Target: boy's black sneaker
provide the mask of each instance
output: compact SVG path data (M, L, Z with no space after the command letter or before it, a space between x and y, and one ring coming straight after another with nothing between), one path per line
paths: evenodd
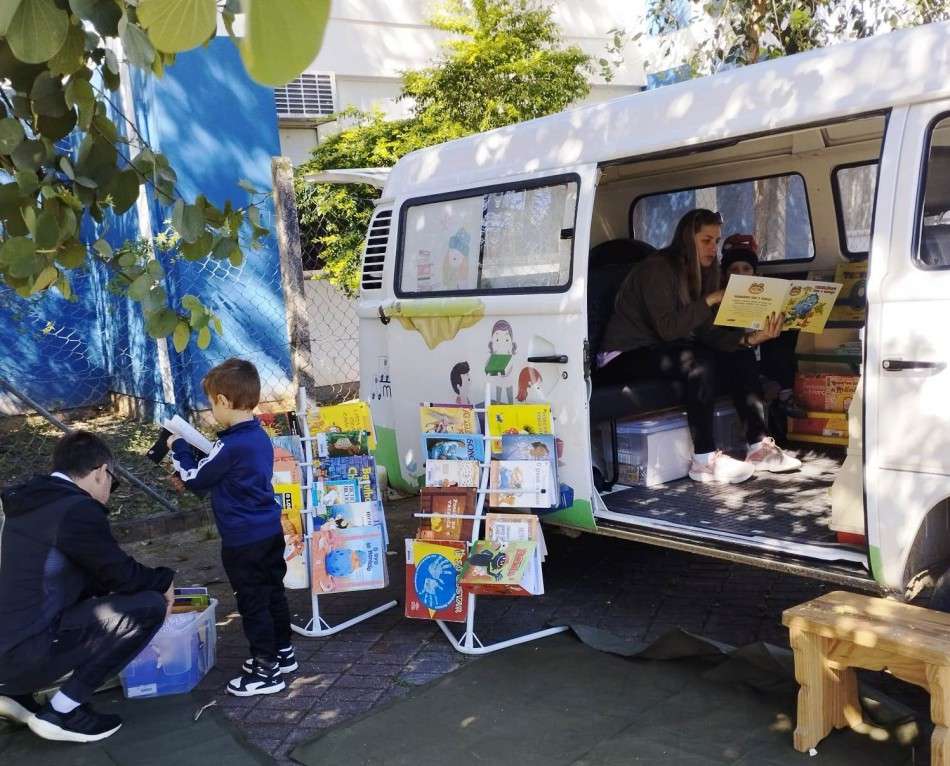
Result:
M267 663L255 658L252 662L251 670L233 679L228 684L226 690L229 694L243 697L276 693L286 689L278 663Z
M278 650L277 655L277 661L281 673L286 674L294 671L298 669L298 664L296 660L293 646ZM248 658L244 663L242 667L243 673L251 673L253 669L253 658Z
M30 718L42 708L40 704L36 702L32 695L0 695L0 718L4 718L15 721L22 724L26 724Z
M29 727L36 735L48 740L85 743L102 740L114 734L122 725L122 719L117 715L96 713L89 704L83 704L66 714L57 712L48 703L26 722Z

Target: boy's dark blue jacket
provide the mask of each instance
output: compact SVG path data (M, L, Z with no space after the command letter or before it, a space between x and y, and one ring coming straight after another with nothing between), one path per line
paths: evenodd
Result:
M210 490L212 507L224 547L234 547L253 543L281 533L280 510L275 498L272 484L273 468L273 447L270 439L256 418L236 424L220 432L210 454L197 462L190 446L182 439L176 439L172 446L172 459L175 470L188 488L198 493Z

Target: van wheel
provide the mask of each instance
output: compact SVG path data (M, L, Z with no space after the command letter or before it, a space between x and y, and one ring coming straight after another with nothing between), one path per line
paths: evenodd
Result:
M936 582L930 597L929 608L935 610L950 613L950 567L943 572Z

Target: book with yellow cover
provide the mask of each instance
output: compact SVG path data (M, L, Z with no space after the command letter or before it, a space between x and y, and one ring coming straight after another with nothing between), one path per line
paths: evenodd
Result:
M445 433L472 434L481 433L473 405L448 404L433 404L425 403L420 406L420 425L423 433Z
M864 323L866 316L866 301L867 261L862 261L838 264L835 274L835 281L842 284L841 292L830 315L831 321L855 322Z
M819 333L823 331L841 287L839 283L804 280L790 280L759 276L731 275L714 322L717 325L756 330L762 329L769 314L780 314L784 316L783 330L798 330L811 333Z
M524 434L553 434L553 425L550 404L489 404L486 413L486 429L490 436L499 437L503 435ZM503 449L501 438L491 439L491 449L494 454L501 454Z
M307 421L310 435L314 437L317 433L336 432L355 432L364 431L369 434L368 445L371 451L376 449L376 437L371 412L368 404L360 400L353 400L337 405L331 405L315 408L307 413Z

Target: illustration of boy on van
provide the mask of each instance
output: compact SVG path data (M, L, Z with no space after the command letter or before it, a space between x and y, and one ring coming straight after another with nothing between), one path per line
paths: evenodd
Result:
M455 364L450 371L450 382L452 389L455 394L455 403L461 405L471 405L471 372L469 364L466 360Z
M504 389L509 404L514 403L514 386L511 377L512 358L518 347L513 339L513 328L507 320L498 320L493 324L489 345L490 355L485 366L485 373L489 378L495 390L494 401L501 402L502 398L502 389Z

